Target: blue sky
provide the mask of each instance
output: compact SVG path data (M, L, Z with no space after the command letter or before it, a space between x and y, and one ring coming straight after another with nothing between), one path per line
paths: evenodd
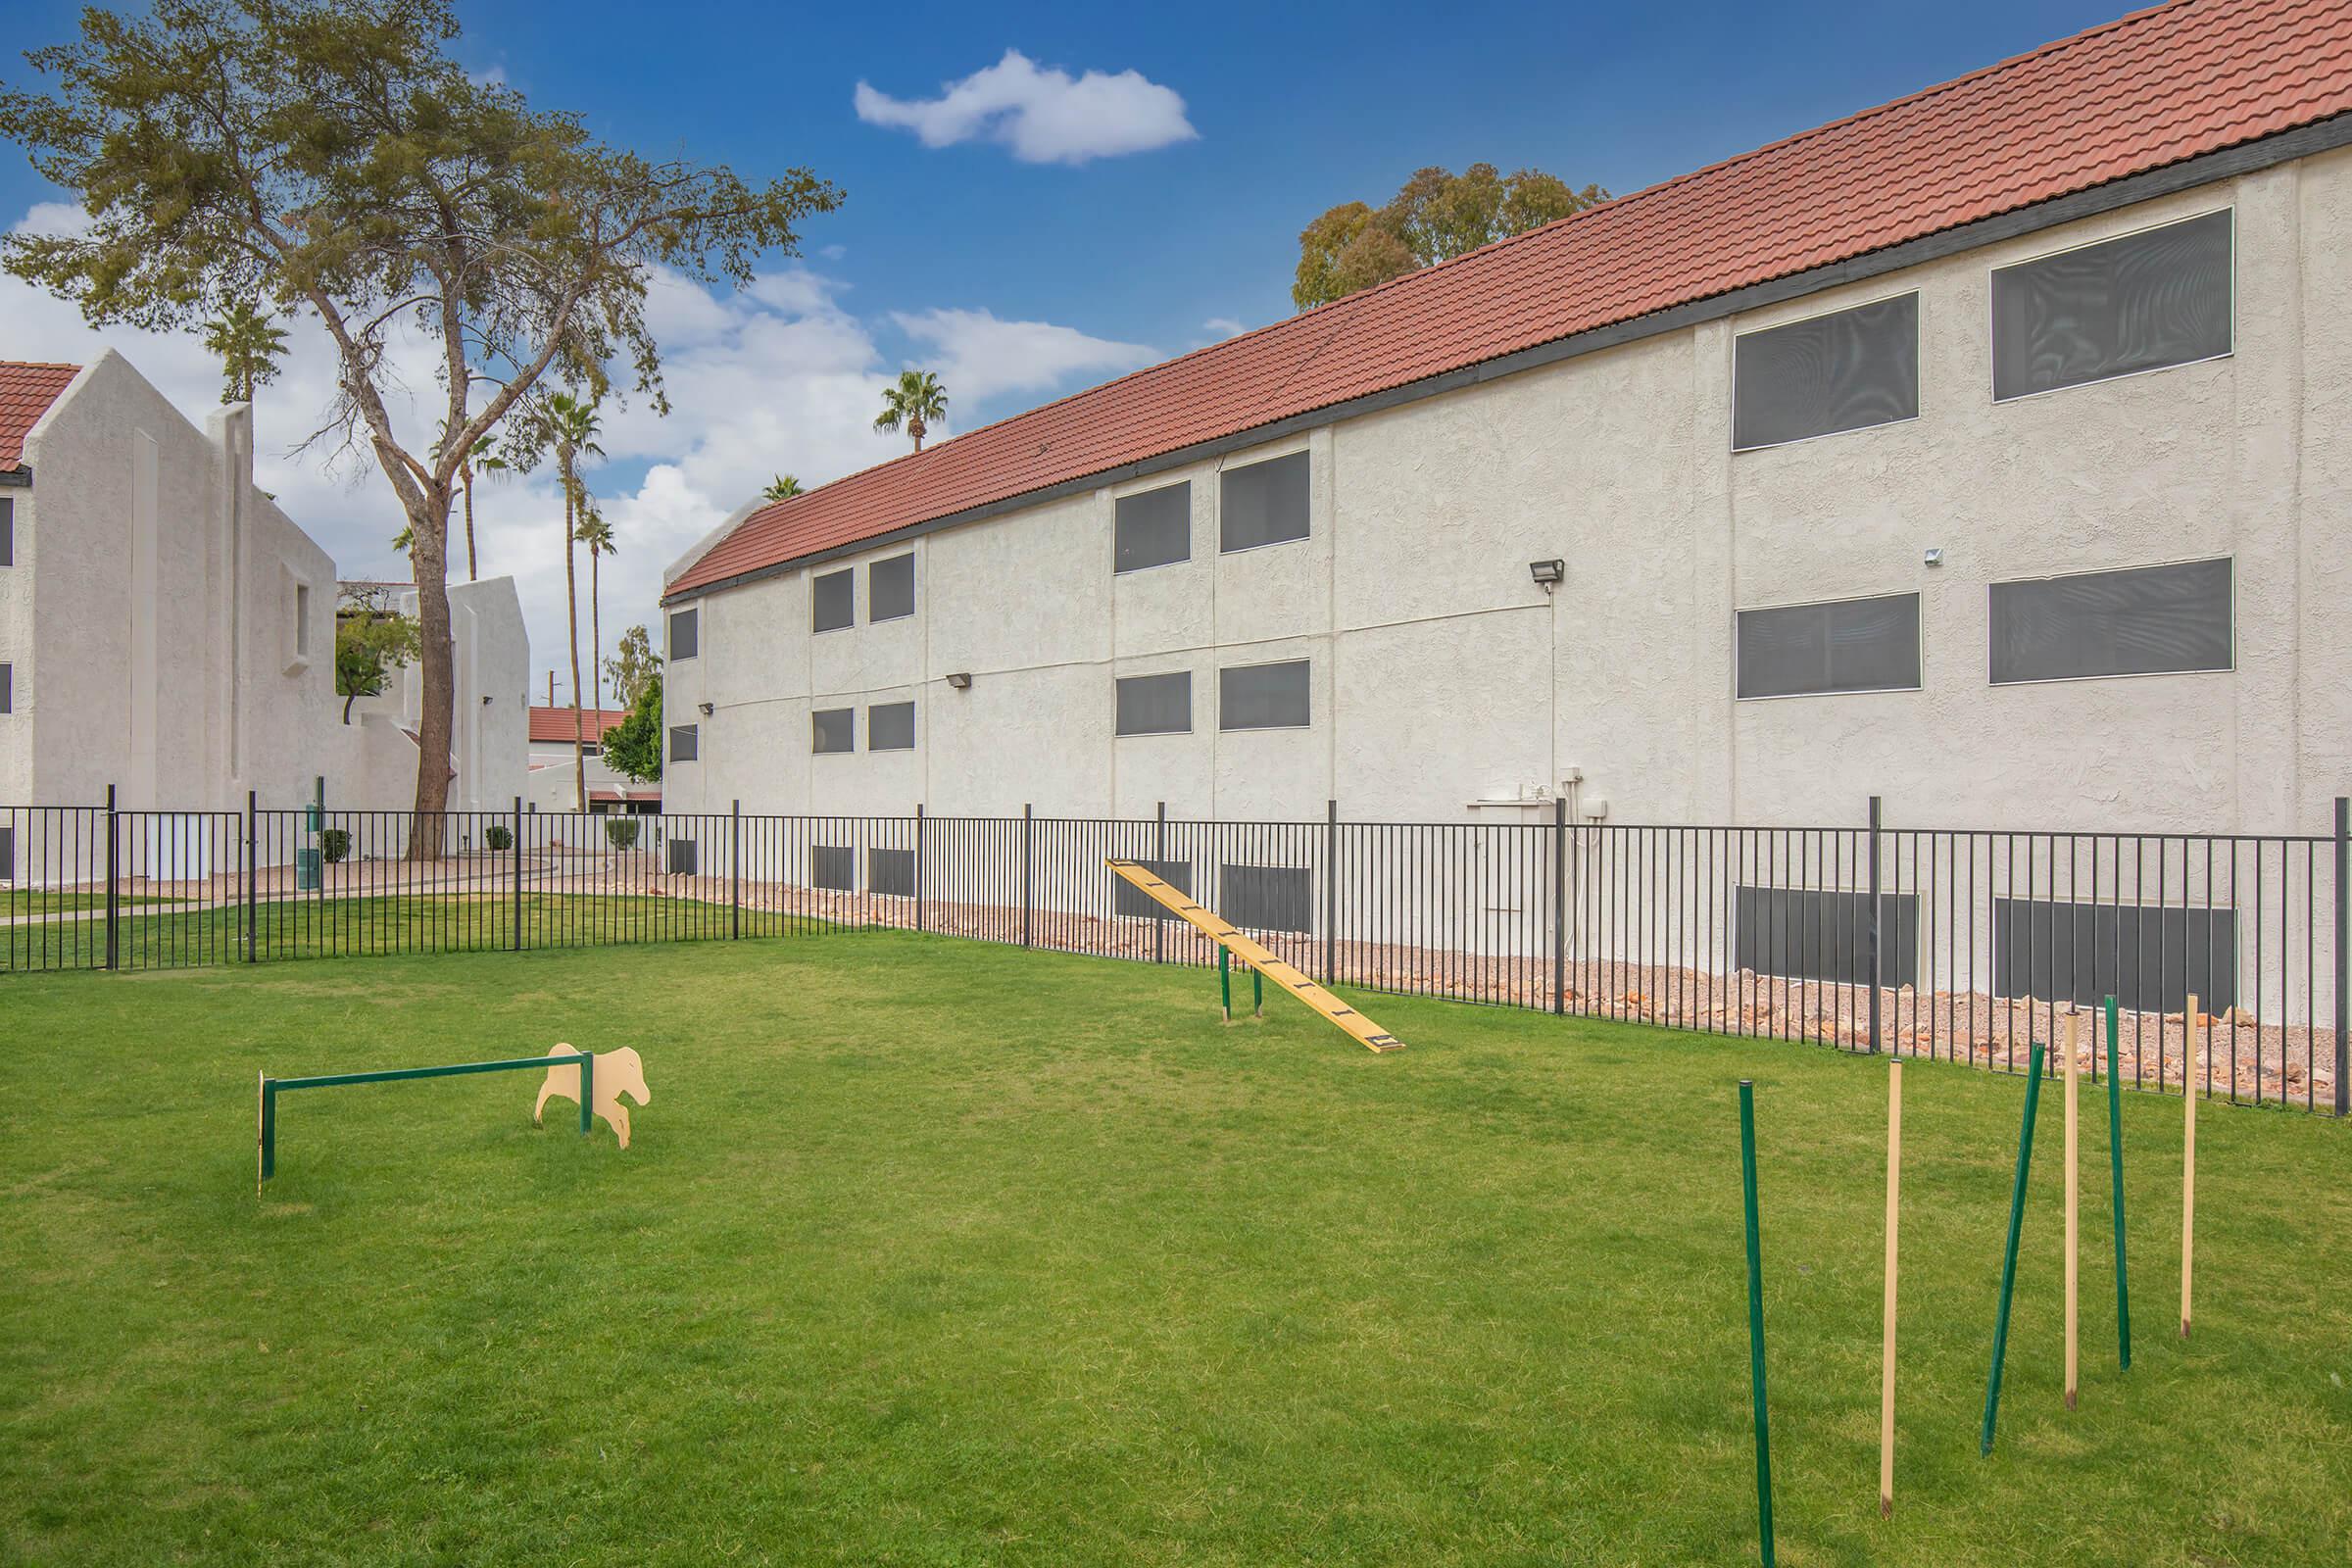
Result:
M1336 201L1383 198L1419 165L1531 165L1623 193L1980 67L2122 14L2122 0L1671 5L889 7L581 3L564 7L471 0L457 52L471 71L500 73L539 106L576 109L599 135L649 154L726 162L751 177L805 164L847 189L843 211L808 224L800 264L777 260L753 299L662 298L675 418L614 413L612 462L594 480L625 548L608 569L606 630L651 618L661 568L778 467L829 479L899 450L865 429L881 379L904 363L940 367L954 401L951 432L1287 313L1298 228ZM320 402L324 364L300 343L285 379L260 401L270 484L351 576L398 573L386 541L399 525L378 479L284 452ZM539 483L484 491L485 568L521 580L539 667L564 663L560 548ZM0 358L81 358L97 342L64 312L0 281ZM191 346L106 334L196 417L217 393ZM59 193L0 147L0 226L58 220ZM16 48L68 35L77 8L57 0L15 0L8 33ZM0 78L29 77L12 54Z

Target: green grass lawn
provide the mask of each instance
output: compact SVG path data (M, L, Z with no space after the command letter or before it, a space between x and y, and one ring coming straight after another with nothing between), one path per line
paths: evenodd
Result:
M2352 1517L2352 1130L2308 1116L2209 1106L2200 1120L2198 1337L2176 1335L2180 1102L2127 1096L2135 1367L2116 1369L2103 1099L2085 1099L2082 1408L2060 1405L2059 1096L2045 1093L1997 1453L1980 1460L1976 1441L2023 1083L1943 1065L1909 1068L1898 1509L1880 1521L1876 1478L1885 1065L1799 1045L1720 1040L1422 1001L1363 999L1409 1050L1374 1057L1294 1006L1257 1027L1219 1028L1208 975L882 932L797 941L308 963L169 975L0 979L10 1050L0 1056L0 1560L50 1563L1737 1563L1756 1560L1735 1081L1756 1079L1781 1561L1787 1564L2345 1564ZM555 1042L640 1049L653 1095L629 1151L527 1118L535 1074L303 1093L281 1101L278 1178L254 1195L255 1077L540 1054Z

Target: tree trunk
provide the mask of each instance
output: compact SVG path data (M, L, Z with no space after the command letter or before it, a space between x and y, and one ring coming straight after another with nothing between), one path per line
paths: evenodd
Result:
M475 546L475 536L472 496L473 474L470 463L462 468L461 472L465 485L465 516L466 536L469 582L478 580L478 569Z
M594 707L600 715L598 722L601 727L601 683L603 668L601 651L601 551L591 548L591 563L592 660L591 664L591 679Z
M450 497L446 487L422 490L411 514L413 573L418 598L420 710L418 716L418 767L406 858L413 861L439 859L444 840L454 715L454 652L447 593L446 534Z
M912 436L914 453L919 454L927 429L925 422L918 416L909 418L908 423L909 432Z
M576 809L584 813L590 809L585 783L583 723L580 703L580 668L577 647L576 581L573 545L574 490L567 462L563 475L565 493L564 525L564 558L567 604L567 634L574 717L574 746Z

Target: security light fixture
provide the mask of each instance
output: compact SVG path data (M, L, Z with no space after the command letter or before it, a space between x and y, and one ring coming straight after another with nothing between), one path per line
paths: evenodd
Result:
M953 689L960 691L969 689L972 683L972 675L968 672L959 671L950 673L945 676L946 683Z
M1534 583L1549 592L1564 580L1564 559L1555 559L1529 562L1529 569Z
M698 709L703 715L710 716L714 712L714 705L707 701L699 704Z
M1928 547L1924 554L1924 564L1929 567L1937 567L1943 564L1944 559L1944 551L1942 547Z

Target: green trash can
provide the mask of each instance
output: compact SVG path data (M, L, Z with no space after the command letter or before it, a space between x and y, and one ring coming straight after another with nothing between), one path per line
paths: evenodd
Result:
M315 802L305 806L303 819L304 831L316 835L321 828L321 809L318 804Z
M321 890L323 858L321 850L315 848L298 848L295 853L296 887L298 892L313 892Z

